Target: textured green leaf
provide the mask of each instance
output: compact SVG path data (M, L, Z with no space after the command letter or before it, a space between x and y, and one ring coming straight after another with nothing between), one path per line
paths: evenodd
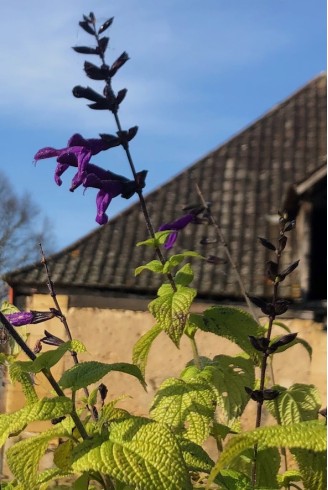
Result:
M178 270L174 278L175 280L176 285L187 286L191 283L194 277L194 274L190 264L188 263Z
M84 490L89 489L89 478L90 478L88 473L84 473L74 482L72 486L72 490Z
M155 318L158 324L169 336L176 346L179 346L180 340L189 315L189 310L193 300L196 295L196 290L188 287L177 285L177 291L174 291L169 284L163 284L158 291L158 297L149 304L149 310Z
M193 366L188 367L182 372L182 377L190 376L188 372L192 373L198 379L204 378L215 390L218 404L224 412L227 423L241 416L249 400L249 395L245 392L244 386L253 387L255 382L255 374L253 362L249 359L241 356L230 356L220 355L214 357L213 361L203 358L204 369L199 370Z
M8 450L6 454L8 465L11 471L20 483L24 485L25 490L34 490L38 479L38 468L40 460L45 453L50 441L58 437L62 437L68 435L64 429L61 427L49 430L44 433L18 442L10 448Z
M319 410L321 405L320 395L317 389L314 385L309 385L297 383L287 389L279 385L273 386L273 389L278 390L281 394L274 400L265 402L267 408L280 424L284 425L317 419Z
M29 373L21 372L19 368L15 370L18 364L14 363L9 365L9 375L12 381L18 381L21 385L23 393L26 399L27 403L34 403L38 401L38 397L35 390L33 381Z
M33 404L29 404L25 407L11 414L0 414L0 446L2 446L10 434L20 432L29 423L34 421L49 420L53 418L58 418L71 412L73 407L71 400L65 397L58 397L54 398L45 398Z
M138 339L133 348L132 360L134 364L138 366L144 377L145 375L145 370L149 352L153 342L162 331L162 329L156 323L151 329Z
M183 436L198 444L202 444L210 433L211 425L214 416L216 395L214 391L205 380L195 380L185 381L181 379L173 378L169 378L162 384L155 397L150 413L153 418L158 421L166 424L175 429L186 429Z
M103 378L107 374L112 371L119 371L136 377L145 388L144 379L139 368L133 364L125 363L118 363L108 364L95 361L89 361L87 362L83 362L76 365L64 372L58 384L64 389L70 388L74 391L78 390L96 382Z
M303 479L299 470L287 470L282 474L278 474L277 477L278 482L280 487L288 487L288 486L291 482L300 481Z
M210 484L221 470L228 465L243 451L254 446L254 444L258 444L262 447L278 447L301 448L319 452L326 450L326 427L322 424L316 421L304 422L287 426L271 426L263 427L247 432L232 437L221 454L219 459L211 473L208 484Z
M264 328L258 324L250 314L240 308L228 306L216 306L208 309L201 315L192 314L190 320L197 325L198 328L204 331L213 333L219 336L226 338L235 343L248 354L253 357L258 356L255 350L252 346L249 340L250 335L257 337L263 335L264 331Z
M101 411L99 415L98 425L101 427L105 424L108 424L114 420L130 417L130 413L123 409L115 406L117 403L127 397L126 395L122 395L116 399L111 401L102 407Z
M240 472L229 469L230 470L222 470L219 475L218 474L214 481L220 485L220 489L229 490L253 490L253 487L251 481L247 476Z
M17 368L18 368L23 372L37 373L44 369L49 369L59 362L59 361L64 355L67 351L84 352L87 350L81 341L76 340L72 340L65 343L61 345L55 349L42 353L33 361L16 361Z
M147 270L149 270L156 273L164 273L163 268L163 264L158 260L153 260L148 263L144 265L140 266L135 269L135 276L139 275L142 271Z
M206 473L210 473L210 472L214 465L213 461L206 452L201 446L187 439L181 437L177 437L180 446L182 451L183 457L189 471L198 471Z
M131 417L131 418L113 422L110 429L109 440L104 441L100 438L89 441L85 441L76 448L73 454L74 461L73 468L77 471L99 471L112 477L127 485L144 490L191 490L191 485L179 445L170 430L163 425L140 417Z
M150 238L146 240L137 243L136 246L142 246L142 245L154 247L155 248L165 243L167 236L171 234L173 232L170 230L166 230L164 231L160 231L155 233L155 238Z
M74 442L70 439L69 439L59 444L59 445L54 452L54 462L56 466L62 470L67 470L70 468L72 461L72 451L74 447Z
M327 455L326 451L316 452L309 450L299 448L290 450L296 459L302 478L305 490L327 490Z

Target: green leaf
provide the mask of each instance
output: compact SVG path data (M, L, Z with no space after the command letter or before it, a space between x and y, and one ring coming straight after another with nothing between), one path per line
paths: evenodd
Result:
M21 311L16 307L16 306L12 304L7 301L4 301L2 304L0 309L3 314L5 315Z
M23 408L11 414L0 414L0 446L2 446L10 434L22 431L27 424L34 421L49 420L55 418L57 418L70 413L73 407L70 399L66 397L58 397L54 398L45 398L33 404L29 404Z
M144 241L139 242L135 245L137 246L143 246L141 245L150 246L154 248L155 248L165 243L167 236L171 234L173 230L167 230L163 231L160 231L155 233L155 238L150 238Z
M137 267L135 270L135 276L139 275L143 270L149 270L156 273L164 273L163 268L163 264L158 260L153 260L148 263L142 266Z
M58 446L54 452L54 462L56 466L62 470L66 470L70 468L72 461L72 451L74 447L74 442L70 439L69 439L58 445Z
M253 490L253 487L251 481L247 476L240 472L229 469L230 470L222 470L219 475L215 478L215 482L219 484L221 489L228 490Z
M198 252L192 251L186 251L184 252L179 254L173 255L168 259L164 267L163 272L165 273L170 272L173 268L177 266L184 260L188 257L195 257L203 259L204 257L201 256Z
M253 357L258 357L255 350L252 346L249 340L249 336L252 335L256 337L263 335L265 329L259 325L250 314L240 308L228 306L216 306L208 309L201 315L192 314L189 320L196 324L198 328L204 331L213 333L219 336L221 336L235 343L249 355Z
M290 450L296 459L302 478L305 490L327 490L327 455L326 451L316 452L309 450L299 448Z
M90 478L88 473L84 473L74 482L72 486L72 490L84 490L89 489L89 480Z
M177 291L174 291L169 284L163 284L158 291L158 297L148 305L149 310L155 318L159 327L166 332L178 348L181 337L188 318L189 310L193 300L196 295L196 289L188 288L177 284Z
M253 362L249 359L241 356L230 356L220 355L214 357L213 361L203 359L204 368L200 370L192 366L185 369L182 374L181 377L189 376L188 372L193 372L198 380L203 378L215 391L218 404L224 412L227 423L232 421L241 416L249 400L249 395L245 392L244 386L253 387L255 382L255 374Z
M146 387L145 382L140 370L137 366L127 363L116 363L110 364L93 361L86 362L83 362L76 365L64 372L58 384L64 389L71 388L74 392L89 385L95 383L101 379L107 374L112 371L122 372L134 376L139 380L143 387Z
M33 381L31 377L30 373L21 372L20 369L16 369L18 364L14 363L9 365L9 375L12 382L17 381L21 384L23 393L25 396L27 403L34 403L38 401L38 397L35 390Z
M176 429L185 430L184 437L198 444L202 444L209 435L212 421L214 416L216 395L205 380L195 380L185 381L181 379L173 378L168 378L160 387L155 397L150 412L151 416L159 422L165 423L170 427Z
M296 383L287 389L279 385L273 386L273 389L278 390L281 394L274 400L266 401L265 404L270 413L275 417L278 422L283 425L287 425L304 421L317 419L321 403L319 392L315 386L311 385Z
M85 347L80 341L76 340L72 340L65 343L61 345L55 349L42 353L33 361L18 361L15 363L18 369L22 372L38 373L44 369L49 369L59 362L59 361L64 355L68 351L83 352L87 351Z
M300 481L303 479L299 470L287 470L282 474L278 474L277 477L278 482L280 487L288 487L291 482Z
M77 471L99 471L110 476L127 485L145 490L191 490L191 485L178 442L168 428L155 422L139 417L131 417L131 418L113 422L110 427L109 440L104 440L100 438L89 441L85 441L76 448L73 453L73 469Z
M153 342L163 330L156 324L151 329L138 339L133 348L132 360L134 364L138 366L143 376L145 376L145 370L149 352Z
M278 447L301 448L319 452L326 450L326 429L324 425L316 421L304 422L287 426L271 426L263 427L247 432L232 437L221 454L219 459L212 471L209 479L207 489L221 470L227 466L243 451L254 446L254 444L258 444L262 447Z
M186 263L179 271L178 270L175 276L175 281L176 285L187 286L191 283L194 277L193 271L190 264Z
M18 442L10 448L8 450L6 454L8 465L12 473L13 473L20 483L24 484L25 490L34 490L38 479L38 468L40 460L45 453L50 441L58 437L62 437L68 435L62 427L49 430L42 434L25 439Z
M210 472L214 465L213 461L206 452L201 446L187 439L181 437L177 437L179 444L181 448L184 460L185 461L189 471L198 471L207 473L211 473Z

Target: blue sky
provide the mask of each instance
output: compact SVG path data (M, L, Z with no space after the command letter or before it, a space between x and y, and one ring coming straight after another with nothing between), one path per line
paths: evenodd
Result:
M95 188L71 193L67 190L74 172L69 170L63 176L63 185L57 188L53 179L55 159L44 160L33 166L33 157L37 150L45 146L64 147L72 134L78 132L89 139L103 132L115 133L115 126L111 114L87 109L85 99L76 99L70 94L74 85L88 85L100 91L103 85L86 78L82 69L85 58L94 63L99 59L76 54L70 46L91 44L93 39L78 27L78 21L92 10L100 23L114 15L114 23L106 33L111 37L106 61L110 64L124 51L128 52L130 59L113 79L114 89L128 88L128 94L119 111L123 127L139 125L139 133L131 144L131 150L138 170L149 169L146 192L151 191L218 146L326 69L326 2L322 0L248 0L110 0L76 0L72 3L65 0L5 0L2 5L0 88L0 123L2 138L0 169L5 172L18 194L30 192L34 201L51 220L56 238L56 250L68 245L96 228ZM92 162L130 177L128 165L120 148L93 157ZM115 199L109 209L110 218L134 201Z

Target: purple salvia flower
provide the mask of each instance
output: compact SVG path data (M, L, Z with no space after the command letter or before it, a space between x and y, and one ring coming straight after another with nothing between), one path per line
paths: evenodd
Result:
M17 312L9 314L4 314L7 319L13 326L18 327L30 324L35 324L43 322L53 318L58 315L56 310L53 309L50 311L43 312L39 311L27 311Z
M109 149L112 145L101 138L97 139L85 139L79 134L74 134L69 140L66 148L58 149L50 147L46 147L40 150L35 154L34 159L36 161L48 158L57 157L57 166L55 172L55 180L58 186L62 185L61 175L66 171L69 166L77 167L78 171L74 179L74 183L70 190L72 191L81 184L86 174L86 168L89 163L92 156L97 154L101 151Z
M166 224L163 224L159 229L159 231L172 230L172 233L169 234L164 245L165 249L171 249L175 243L177 239L178 235L178 232L184 228L195 219L195 215L190 213L189 213L174 221Z

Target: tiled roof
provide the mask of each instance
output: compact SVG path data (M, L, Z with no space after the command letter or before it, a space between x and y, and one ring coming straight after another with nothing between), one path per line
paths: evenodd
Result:
M269 294L264 274L265 262L273 257L258 242L256 236L272 238L278 230L272 226L272 215L276 215L289 186L303 182L326 164L326 74L321 74L302 88L224 144L145 197L155 228L180 216L182 205L197 201L195 184L199 185L206 201L211 201L213 215L220 226L233 257L249 292L261 296ZM134 269L154 258L154 252L148 247L135 247L136 242L143 240L148 236L139 204L134 204L109 222L61 251L48 258L48 263L56 290L65 288L140 293L153 293L160 284L163 278L148 272L142 272L138 277L134 277ZM220 297L239 298L240 292L230 264L214 265L193 259L195 274L194 286L198 289L200 297L216 298ZM173 253L185 250L196 250L205 255L224 256L223 247L217 244L204 246L199 244L202 237L214 235L214 230L207 226L190 224L180 234ZM6 279L12 287L38 289L46 283L43 267L38 263L7 274ZM295 243L295 234L291 234L292 238L284 258L287 263L298 258ZM286 280L284 295L291 296L290 285Z

